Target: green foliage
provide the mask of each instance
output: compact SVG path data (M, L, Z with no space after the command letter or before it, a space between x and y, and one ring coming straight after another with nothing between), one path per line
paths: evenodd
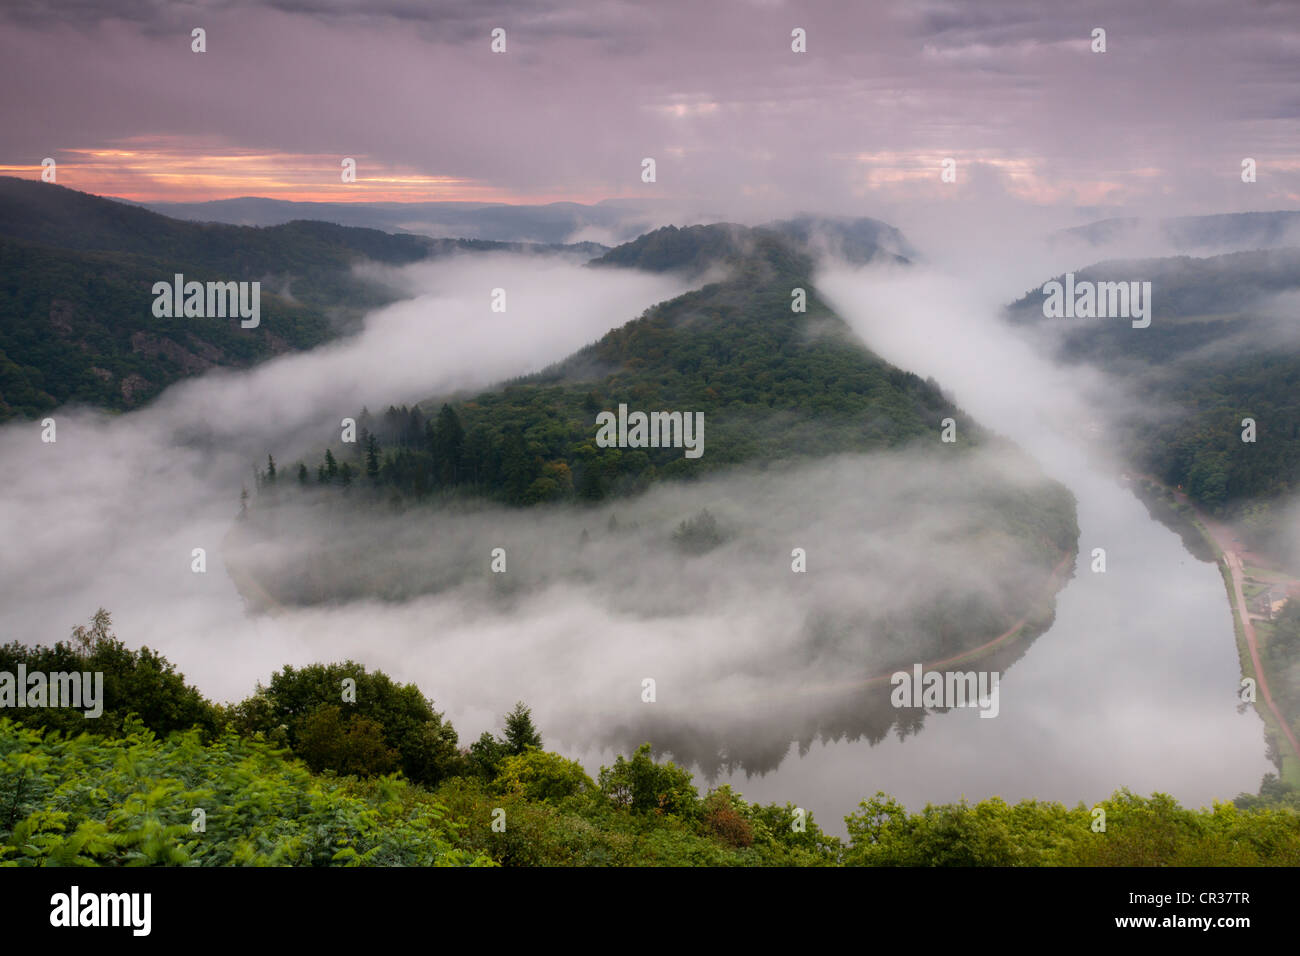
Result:
M517 794L532 802L555 802L593 792L597 787L580 764L557 754L534 749L529 749L522 753L505 757L500 763L493 784L493 792Z
M345 773L385 773L388 752L396 753L398 766L410 780L431 785L462 770L456 732L414 684L398 685L380 671L369 672L355 661L330 664L314 664L298 669L288 666L272 676L270 683L233 709L231 722L239 732L273 735L283 726L284 739L295 752L306 757L309 748L314 767ZM343 701L344 680L355 680L355 702ZM331 745L329 733L344 733L344 738ZM319 713L332 707L336 713Z
M59 730L67 734L91 733L113 735L123 732L130 715L136 715L143 726L161 735L197 726L208 739L218 731L221 721L221 711L206 700L163 656L145 647L133 652L111 632L111 615L100 607L88 624L73 628L71 640L48 646L28 647L15 642L0 646L0 671L15 673L18 665L24 664L28 672L99 672L103 674L103 714L97 718L83 717L83 711L64 708L20 708L10 711L12 718L26 725Z
M1262 649L1269 675L1269 683L1273 697L1283 709L1283 713L1295 716L1300 714L1300 599L1293 597L1287 601L1273 624L1272 631Z
M600 791L617 807L634 812L672 815L690 819L700 816L701 808L698 792L692 782L691 773L673 763L659 764L652 759L650 743L645 743L638 748L630 760L619 755L612 767L602 767L598 777Z
M1286 496L1300 481L1300 354L1294 339L1268 315L1271 296L1300 287L1300 252L1292 248L1235 253L1198 259L1185 256L1095 265L1075 274L1077 282L1140 279L1153 283L1151 327L1135 330L1124 320L1088 321L1063 336L1058 355L1067 361L1092 363L1118 379L1151 410L1129 416L1120 424L1124 451L1131 461L1214 512L1232 513ZM1042 322L1042 293L1033 291L1012 306L1012 317L1020 321ZM1242 421L1249 416L1257 422L1256 442L1242 442ZM1267 522L1257 520L1257 542L1267 543L1267 535L1258 533Z
M509 754L504 742L495 737L490 731L484 731L470 747L467 757L468 766L476 776L485 781L491 781L496 777L502 762Z
M733 800L749 822L755 836L755 849L761 852L765 860L786 861L783 865L824 866L838 864L841 853L841 843L838 838L828 835L816 824L813 814L790 803L761 806L757 804L744 804L737 795Z
M708 510L704 509L696 515L681 522L673 533L674 544L686 554L704 554L720 545L725 539L716 519Z
M846 819L851 840L844 854L845 865L894 866L1235 866L1247 865L1294 866L1300 859L1300 813L1287 807L1243 811L1231 804L1216 804L1209 810L1187 810L1167 795L1157 793L1146 799L1123 790L1096 805L1105 811L1105 832L1093 832L1093 810L1081 804L1072 810L1051 802L1025 801L1012 806L999 799L928 807L915 815L881 792Z
M743 801L731 791L729 785L709 793L703 802L702 811L702 821L705 831L726 845L737 848L752 847L755 837L754 828L744 812Z
M862 803L858 812L846 818L851 844L845 855L847 865L898 866L992 866L1035 865L1043 863L1042 848L1035 844L1021 842L1011 825L1013 816L1019 816L1021 826L1036 820L1036 814L1056 812L1052 805L1020 804L1013 810L997 797L969 807L964 801L957 805L928 806L919 814L910 814L896 801L882 793ZM1082 824L1087 833L1087 820Z
M399 685L352 662L284 669L235 708L215 708L156 659L126 651L110 632L110 616L101 610L62 650L118 663L115 679L134 688L133 707L93 727L108 733L72 736L0 718L0 865L368 865L781 866L1300 866L1300 793L1269 774L1256 794L1201 810L1187 810L1166 794L1139 797L1123 789L1104 802L1106 831L1093 832L1094 808L1028 800L1011 806L999 798L935 806L913 813L880 792L847 817L848 844L824 833L809 814L790 804L752 805L726 785L700 796L687 769L653 760L649 743L590 778L579 763L540 749L541 736L522 702L507 715L504 739L485 733L464 758L455 750L456 734L413 685ZM195 705L212 723L181 730ZM356 703L340 700L344 677L356 680ZM164 738L146 725L146 718L173 731ZM280 748L291 744L306 766ZM491 827L504 810L505 830ZM398 768L420 785L389 773Z
M360 714L345 721L338 705L328 705L316 709L303 718L299 730L296 752L313 771L332 770L340 774L364 777L391 773L397 765L399 754L385 744L382 725Z
M580 793L558 800L530 800L516 790L502 791L472 780L457 779L441 786L433 796L464 827L457 831L457 845L468 852L487 855L500 864L510 866L710 866L815 865L833 860L830 854L815 856L772 837L760 821L754 821L755 840L749 847L733 847L720 840L701 824L670 815L629 813L613 806L599 791ZM505 831L493 831L490 824L495 810L505 810ZM837 846L837 840L817 836L829 846ZM536 751L525 757L537 760Z
M455 826L447 821L444 808L409 785L391 779L367 787L314 776L267 745L227 734L204 746L196 732L177 733L164 742L142 728L114 741L85 735L72 739L23 728L9 719L0 719L0 865L188 865L193 866L490 865L488 858L452 847Z
M504 718L505 736L499 739L487 730L471 746L466 756L468 771L484 782L490 782L496 779L506 758L541 749L543 740L532 721L530 709L522 702L518 702Z

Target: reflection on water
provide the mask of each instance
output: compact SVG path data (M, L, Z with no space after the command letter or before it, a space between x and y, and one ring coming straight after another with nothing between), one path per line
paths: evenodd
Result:
M842 834L841 818L878 789L891 793L911 808L963 798L1047 799L1070 803L1096 801L1122 786L1143 793L1162 791L1194 806L1256 790L1262 775L1272 769L1264 755L1263 724L1253 710L1237 712L1239 667L1230 611L1216 566L1192 559L1175 534L1152 520L1133 495L1104 475L1084 471L1070 484L1079 499L1081 554L1075 577L1059 595L1055 622L1002 677L1000 713L996 720L980 719L973 709L929 715L922 732L900 740L814 743L803 756L792 751L775 773L747 778L743 773L720 776L750 800L792 802L811 809L823 827ZM1106 547L1108 571L1097 575L1089 570L1091 547Z

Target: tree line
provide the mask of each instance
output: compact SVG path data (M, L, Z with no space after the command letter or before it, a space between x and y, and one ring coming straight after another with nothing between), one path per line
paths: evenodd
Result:
M352 661L284 668L237 705L208 702L165 658L145 648L132 652L111 632L111 617L103 610L53 647L0 646L0 669L104 670L106 711L89 731L81 715L45 708L17 709L0 717L0 865L722 865L1031 866L1044 865L1300 865L1300 794L1269 774L1259 792L1209 810L1184 809L1168 795L1137 796L1123 789L1093 807L1026 800L1012 806L997 798L909 810L879 791L846 817L847 841L827 835L807 811L791 803L753 804L725 785L702 792L687 768L656 760L648 742L591 777L578 762L543 749L543 738L523 702L504 717L502 734L485 733L462 749L453 726L420 691ZM1105 829L1097 830L1098 809L1105 811Z

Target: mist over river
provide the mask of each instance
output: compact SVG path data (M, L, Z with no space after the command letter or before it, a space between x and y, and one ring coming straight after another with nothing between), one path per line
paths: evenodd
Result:
M722 779L754 801L790 800L811 810L823 827L843 836L842 816L880 789L916 810L925 804L1000 796L1011 802L1024 798L1091 803L1124 786L1138 793L1165 792L1194 807L1256 791L1262 775L1275 769L1265 758L1264 725L1252 707L1239 711L1240 669L1231 612L1218 569L1189 555L1174 532L1159 524L1118 478L1123 466L1106 455L1105 424L1131 401L1085 373L1056 367L1038 357L998 320L998 307L1019 290L981 293L977 284L919 272L890 274L841 270L824 273L817 288L875 351L904 369L935 378L976 420L1014 440L1077 496L1080 537L1075 573L1058 596L1055 621L1001 677L999 717L981 720L973 707L928 715L921 732L904 740L814 743L802 756L794 750L776 773L748 778L741 772ZM1106 549L1107 572L1091 572L1092 550ZM978 662L958 667L978 671Z
M1011 802L1024 798L1091 803L1124 786L1143 795L1158 790L1196 807L1257 790L1261 776L1275 768L1266 760L1262 722L1253 709L1238 713L1239 667L1230 610L1217 568L1190 557L1176 535L1149 517L1143 505L1111 477L1081 463L1066 482L1079 499L1080 551L1075 575L1058 595L1056 621L1001 678L999 717L981 720L975 708L959 708L927 716L923 730L901 742L894 735L873 746L864 740L814 743L803 756L794 749L776 772L760 777L739 773L720 778L753 801L792 801L811 810L820 824L835 834L843 833L842 816L879 789L915 810L930 803L1000 796ZM1092 547L1106 547L1109 569L1102 575L1089 571ZM980 663L965 663L956 669L980 670Z
M63 639L102 606L113 614L114 630L130 646L150 645L214 701L239 701L284 665L352 659L419 686L454 723L464 747L488 729L519 699L531 706L547 747L583 760L589 771L641 738L640 679L658 676L663 724L653 731L662 747L673 732L685 746L712 736L745 766L770 769L751 777L726 765L714 783L730 782L748 799L809 807L829 832L843 834L842 817L878 789L914 807L962 798L1098 800L1120 787L1167 792L1190 805L1254 791L1268 769L1262 724L1252 710L1240 713L1231 613L1216 568L1190 556L1116 479L1122 466L1106 459L1105 425L1131 401L1094 377L1057 368L1036 355L996 319L1025 285L987 272L978 281L927 269L826 271L815 288L873 349L897 366L934 379L979 422L1020 446L1078 497L1079 565L1059 595L1054 623L1002 675L996 719L981 719L976 708L933 713L904 742L891 735L872 746L852 707L832 709L831 727L849 727L858 740L825 741L791 718L788 738L810 740L805 753L787 741L784 705L850 675L851 664L822 649L820 660L802 630L806 607L886 607L904 615L925 599L930 581L982 584L986 554L951 535L949 523L972 516L965 500L978 458L948 468L935 423L935 451L666 484L590 512L502 511L458 518L422 513L403 520L433 556L469 548L475 582L457 590L394 602L368 598L251 613L227 569L229 532L254 464L273 451L284 473L337 438L341 417L444 394L544 367L685 287L667 277L497 256L412 266L401 274L413 298L376 312L358 337L242 372L213 372L171 388L149 407L117 417L78 409L59 409L57 444L41 444L38 422L17 422L0 429L0 461L10 464L11 482L0 500L0 631L5 639L37 644ZM504 543L522 574L552 567L589 527L600 573L549 581L514 601L483 602L489 548ZM658 532L704 506L730 508L752 537L683 573ZM399 535L377 517L314 529L350 544L371 537L358 574L392 552ZM782 596L789 593L791 542L806 543L811 560L799 608ZM481 290L509 283L510 313L484 323ZM206 549L207 573L195 574L190 559L194 548ZM1089 570L1092 549L1105 548L1108 571ZM604 532L611 508L630 532Z

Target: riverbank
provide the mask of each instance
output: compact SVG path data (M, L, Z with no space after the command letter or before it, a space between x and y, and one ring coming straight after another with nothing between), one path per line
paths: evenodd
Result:
M1234 631L1243 680L1249 678L1255 682L1254 708L1265 724L1271 759L1275 759L1281 781L1300 788L1300 744L1290 722L1291 715L1284 714L1273 700L1269 685L1269 674L1260 652L1260 641L1250 615L1246 597L1246 568L1239 539L1232 528L1207 516L1184 494L1149 475L1136 475L1131 481L1132 489L1154 518L1177 533L1193 556L1206 561L1205 553L1212 554L1221 576L1233 615Z

